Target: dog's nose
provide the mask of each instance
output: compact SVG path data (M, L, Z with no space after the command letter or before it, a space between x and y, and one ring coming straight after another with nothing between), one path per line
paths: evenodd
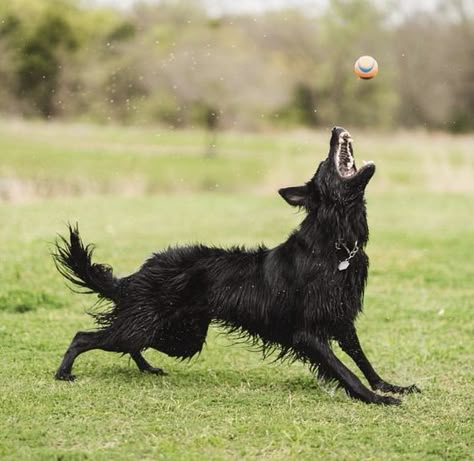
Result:
M332 132L330 143L331 146L335 146L338 145L339 141L339 136L346 131L343 127L337 126L335 126L332 130L331 134Z

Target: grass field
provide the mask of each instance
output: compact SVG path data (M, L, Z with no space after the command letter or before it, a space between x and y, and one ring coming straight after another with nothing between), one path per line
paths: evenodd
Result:
M77 330L93 327L86 313L95 299L71 293L53 267L48 246L67 221L79 221L85 241L97 242L96 260L110 263L120 275L133 271L152 251L173 242L202 242L226 245L235 243L272 245L282 241L301 218L272 191L284 185L307 179L326 150L327 134L223 135L218 159L202 158L202 134L195 132L162 132L158 143L152 129L104 128L1 122L0 127L0 178L4 200L0 205L0 459L126 460L133 459L195 460L199 459L346 460L472 459L474 451L474 374L473 369L474 241L472 137L453 138L426 134L388 136L353 133L357 158L375 159L379 168L367 191L371 239L367 250L372 260L364 312L357 325L367 354L385 379L401 384L417 383L424 393L405 397L401 408L373 406L350 400L342 391L318 383L301 364L275 364L213 329L202 355L187 364L148 350L145 357L170 373L165 377L142 375L126 357L98 351L79 357L75 369L78 379L74 384L53 381L52 376L68 343Z
M158 128L148 128L34 123L3 121L0 126L0 199L20 201L64 195L112 194L116 196L133 196L159 193L209 191L272 193L283 184L299 183L309 175L328 150L329 131L255 134L241 133L221 133L217 139L217 158L206 158L206 135L197 131L168 131ZM371 185L372 192L398 190L403 191L474 192L474 160L471 147L474 143L474 135L455 137L432 133L365 133L350 130L355 140L356 156L360 164L362 159L373 160L381 167L376 180Z

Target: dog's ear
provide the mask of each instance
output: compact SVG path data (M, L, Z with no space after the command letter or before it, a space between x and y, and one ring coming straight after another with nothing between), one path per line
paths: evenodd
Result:
M304 206L305 204L308 193L308 188L307 184L302 186L296 186L284 188L279 189L279 193L285 201L289 204L293 206Z

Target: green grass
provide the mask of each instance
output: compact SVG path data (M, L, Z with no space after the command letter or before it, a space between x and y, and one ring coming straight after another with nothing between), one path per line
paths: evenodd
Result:
M474 434L473 311L474 287L472 192L474 188L472 138L419 134L354 134L357 159L375 159L379 168L367 189L371 238L368 248L371 265L364 312L357 323L364 349L382 376L396 384L418 384L424 393L405 397L400 408L369 406L351 399L331 386L318 383L302 364L275 364L212 328L203 354L189 362L178 362L152 350L145 354L150 361L170 373L165 377L142 375L127 357L95 350L80 357L74 368L79 380L72 384L51 379L74 332L94 326L86 314L95 298L71 293L53 266L48 247L68 221L79 221L85 241L97 243L96 261L110 263L120 276L135 270L151 252L172 243L202 242L219 245L266 243L270 246L281 242L302 218L275 194L276 188L308 179L327 148L327 133L223 134L218 159L203 159L203 134L198 132L167 132L163 130L15 122L1 122L0 127L0 201L0 243L0 460L84 459L103 460L159 459L182 460L210 459L333 460L472 460ZM353 364L338 350L338 355L355 371Z
M96 260L111 263L122 275L134 270L150 252L171 242L199 241L226 245L237 242L252 245L264 241L271 245L281 241L300 218L276 196L258 197L249 195L203 194L147 198L92 198L60 199L20 205L0 205L0 235L0 343L2 354L0 365L0 459L371 459L468 459L472 454L473 427L472 312L474 266L470 258L474 225L470 197L456 194L423 194L416 197L402 193L368 194L372 239L368 249L372 263L364 313L358 324L362 341L371 360L388 380L403 384L418 383L424 393L405 397L403 405L397 408L370 406L346 398L343 392L317 383L303 365L274 364L244 346L237 345L213 328L201 357L181 364L152 350L145 355L170 373L165 378L143 375L124 356L93 351L78 358L75 370L79 378L74 384L53 381L52 376L67 345L76 330L93 326L86 313L94 298L70 293L54 268L46 246L67 219L80 220L85 240L98 242ZM183 226L184 216L193 226Z

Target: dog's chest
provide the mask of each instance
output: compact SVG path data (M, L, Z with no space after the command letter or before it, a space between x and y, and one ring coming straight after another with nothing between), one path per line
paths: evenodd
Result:
M339 316L354 315L362 309L362 299L368 272L368 259L366 254L361 251L351 259L347 260L336 257L322 261L315 261L310 265L308 265L302 286L299 287L302 301L306 308L318 313L318 317L332 317L335 311ZM343 261L347 262L341 267Z

